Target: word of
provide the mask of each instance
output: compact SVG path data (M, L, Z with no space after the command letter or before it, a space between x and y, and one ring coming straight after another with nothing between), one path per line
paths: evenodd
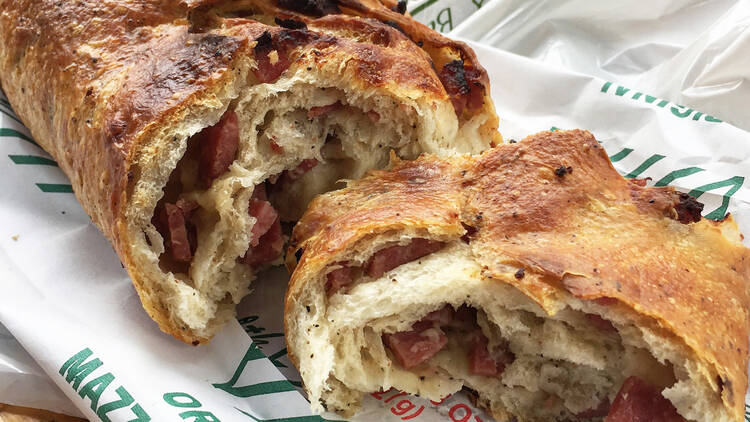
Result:
M164 401L171 406L179 408L185 408L196 409L201 407L202 405L199 401L187 393L179 392L175 392L173 393L167 393L163 395ZM209 411L199 410L187 410L178 414L184 420L191 418L191 422L221 422L218 418Z

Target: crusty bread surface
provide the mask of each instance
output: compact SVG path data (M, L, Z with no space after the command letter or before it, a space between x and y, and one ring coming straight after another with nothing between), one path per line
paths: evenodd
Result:
M478 156L443 158L426 156L412 162L395 160L390 170L373 172L343 189L317 197L296 227L287 256L288 266L294 270L286 300L285 323L289 355L300 371L314 410L328 409L352 416L359 408L362 394L392 387L435 400L467 387L499 421L602 420L578 416L614 399L625 379L633 375L654 384L687 421L743 421L747 361L750 255L731 216L719 222L701 219L694 200L669 188L649 188L618 175L592 134L584 131L541 132L517 144L503 145ZM499 377L478 376L469 372L463 335L448 331L448 345L427 362L408 371L398 364L382 339L384 334L407 331L428 314L449 305L454 311L465 305L477 309L477 323L492 347L501 345L515 356ZM443 249L397 267L376 278L362 274L353 284L329 296L326 291L327 274L341 266L362 267L376 252L393 245L408 245L415 237L445 243ZM614 329L604 330L590 321L592 317Z
M248 203L255 187L311 159L320 164L269 199L284 221L296 221L313 195L334 188L339 180L360 177L367 170L387 165L391 149L404 158L414 158L420 153L478 152L500 140L486 74L468 47L448 40L395 11L396 4L346 2L346 7L319 1L320 8L306 8L296 2L240 1L104 1L56 2L44 0L1 0L0 9L0 68L2 86L15 110L40 145L53 156L68 177L82 206L112 243L140 295L145 309L163 330L190 344L206 343L234 313L234 306L248 291L256 269L239 262L247 250L256 219L248 214ZM165 238L154 223L159 203L170 196L196 203L197 246L188 268L177 270L165 262ZM207 187L194 181L195 161L190 155L201 131L221 122L230 110L238 116L239 146L234 163ZM277 77L266 80L264 70L286 60L288 66ZM314 110L334 105L338 108L321 114Z

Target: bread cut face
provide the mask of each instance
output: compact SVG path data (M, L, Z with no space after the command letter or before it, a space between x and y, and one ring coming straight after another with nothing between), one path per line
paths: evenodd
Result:
M192 345L208 341L234 313L234 305L246 294L257 271L280 262L285 237L281 225L298 219L313 195L333 189L341 180L361 177L368 170L387 166L391 151L402 158L415 158L421 153L479 152L500 139L486 75L469 49L412 23L406 32L380 21L393 13L385 3L371 2L355 10L301 8L298 3L192 1L188 2L115 2L80 5L22 1L5 4L2 16L2 85L16 110L41 145L53 155L68 176L83 207L112 242L140 294L145 308L163 330ZM424 38L418 46L407 33ZM64 72L34 71L53 67ZM412 21L398 14L405 25Z
M609 421L632 420L628 409L644 409L640 420L741 421L743 417L748 335L747 305L748 253L730 216L721 223L700 219L700 204L670 188L647 188L619 176L594 138L588 132L570 131L534 135L517 144L500 146L481 155L444 159L426 156L414 162L396 161L389 172L375 172L341 190L316 198L295 229L287 260L294 269L284 313L289 354L299 369L314 410L332 410L348 416L358 411L363 394L393 387L434 400L465 388L500 421Z

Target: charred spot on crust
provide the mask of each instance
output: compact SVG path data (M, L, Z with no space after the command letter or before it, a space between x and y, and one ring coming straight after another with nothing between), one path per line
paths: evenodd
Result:
M402 27L392 20L384 20L383 23L395 29L396 29L402 33L406 34Z
M277 37L277 41L285 50L290 50L300 45L313 42L324 43L335 43L335 38L331 36L308 31L309 30L291 29L285 29L280 31Z
M479 70L466 66L462 59L451 61L444 65L439 74L439 78L443 85L447 93L450 97L456 113L460 117L465 109L472 110L478 109L484 104L485 88L481 80L482 74Z
M295 257L297 260L297 261L301 260L301 258L304 252L304 249L302 248L295 250Z
M556 168L554 172L556 176L561 178L565 176L567 174L569 174L573 172L573 168L570 166L568 166L561 165L557 168Z
M463 60L454 60L444 65L444 66L440 74L440 78L449 93L455 93L461 95L469 94L470 88L466 80L466 77Z
M195 339L192 343L193 346L198 346L200 343L200 341L196 340Z
M257 44L254 48L254 52L264 52L272 49L272 39L271 34L266 30L261 36L256 39Z
M407 1L405 0L399 0L397 4L393 7L390 9L398 13L403 15L406 11Z
M281 27L289 29L298 29L307 30L307 25L303 22L298 20L292 19L283 19L276 17L274 19L275 23Z
M673 207L677 213L679 222L685 224L693 222L699 222L701 218L701 214L705 204L700 203L693 197L685 193L680 193L678 198L679 202Z
M519 268L514 275L515 278L519 280L523 279L525 275L525 268Z
M330 14L336 14L341 12L335 0L277 0L280 7L288 9L308 15L316 17L321 17Z

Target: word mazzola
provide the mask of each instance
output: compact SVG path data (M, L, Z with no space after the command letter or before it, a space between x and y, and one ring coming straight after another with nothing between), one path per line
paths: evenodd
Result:
M103 422L111 422L108 414L120 409L127 409L136 417L128 422L150 422L151 418L135 400L129 392L122 385L113 390L118 399L101 404L99 402L103 394L113 395L111 385L116 378L111 372L107 372L93 378L89 378L104 363L98 358L89 359L94 354L90 349L86 348L77 353L65 362L60 369L59 372L78 394L82 398L88 398L91 402L91 408Z

